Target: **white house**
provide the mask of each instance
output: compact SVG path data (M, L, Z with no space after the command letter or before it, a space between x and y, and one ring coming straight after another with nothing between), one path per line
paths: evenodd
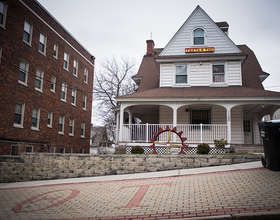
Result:
M151 146L151 138L155 138L159 141L168 139L169 143L180 143L179 135L174 134L162 133L161 137L157 137L160 128L165 130L167 125L170 129L177 128L177 132L182 131L182 137L188 138L184 143L190 146L195 146L199 143L213 144L215 139L226 139L230 145L235 144L261 144L258 123L264 115L272 115L280 106L280 93L264 90L262 83L269 75L261 69L260 65L252 50L245 45L236 45L228 36L228 22L221 22L215 23L201 7L197 6L190 16L164 48L160 49L154 48L154 40L147 40L147 54L144 56L138 72L133 78L139 86L137 93L118 97L117 100L120 104L117 113L117 144L129 146L138 145ZM132 116L141 119L141 124L132 124Z

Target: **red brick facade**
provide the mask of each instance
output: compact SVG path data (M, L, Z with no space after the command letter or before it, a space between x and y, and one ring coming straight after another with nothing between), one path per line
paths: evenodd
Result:
M91 118L94 65L94 57L86 50L44 9L35 0L10 0L5 2L6 11L5 24L0 25L0 53L1 57L0 70L0 155L9 155L13 146L15 151L25 151L27 146L32 146L34 152L51 152L55 148L56 152L65 151L65 153L71 152L76 153L84 152L89 153L90 140ZM19 69L21 60L28 64L27 84L19 83ZM23 119L22 126L15 126L15 119L16 103L24 104ZM26 43L23 39L25 20L31 25L31 44ZM37 68L43 72L42 91L37 91L35 88ZM31 129L33 108L39 109L39 116L36 117L39 122L39 129ZM46 50L45 54L39 52L39 45L40 33L46 36L45 45ZM64 135L58 132L60 115L64 116ZM62 82L67 84L66 102L61 100L62 86ZM65 51L69 55L68 66L68 71L63 68L64 56ZM69 127L70 119L74 119L74 134L69 136ZM72 87L76 89L76 105L71 104ZM74 58L78 63L78 69L77 78L73 73L73 68ZM53 76L56 78L55 92L51 92L51 80ZM48 115L49 111L53 113L52 124L48 126ZM81 138L81 125L85 121L85 135ZM58 45L58 51L57 58L53 57L54 51L54 44ZM84 73L85 67L88 71L88 76L87 83L84 82ZM83 95L86 95L86 110L83 109Z

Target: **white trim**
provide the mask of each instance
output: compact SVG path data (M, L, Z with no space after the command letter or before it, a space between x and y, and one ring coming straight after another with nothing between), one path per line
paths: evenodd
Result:
M44 75L44 71L38 68L36 70L35 85L35 90L39 92L43 93L43 83ZM38 88L36 87L37 73L38 69L41 73L40 80L41 84L40 82L40 88Z
M69 62L70 58L69 57L69 53L68 53L64 51L63 58L63 69L67 71L69 71ZM64 62L66 62L66 66L65 68ZM65 54L66 56L66 61L65 58Z
M193 28L190 35L192 37L191 42L191 47L207 47L207 33L205 28L201 26L197 26ZM194 31L198 29L202 29L204 32L204 44L196 45L194 43Z
M70 128L69 131L69 136L74 136L74 125L75 119L71 118L69 121L69 129L71 125L71 120L73 122L72 127L72 133L70 133Z
M55 44L56 46L56 50L53 50L56 51L56 55L53 54L53 57L56 59L58 59L58 48L59 48L57 43L54 43L54 48L52 49L55 49ZM53 52L53 53L54 53L55 52Z
M54 76L52 76L51 81L51 86L52 84L52 80L54 77L54 81L53 86L54 84L53 88L54 86L53 90L51 87L50 90L51 92L55 93L56 81L56 77Z
M65 97L63 98L61 97L61 101L66 102L67 98L67 84L63 82L62 81L61 88L61 95L62 97L62 91L63 93L62 88L63 90L63 84L65 85L64 89L65 88L64 94L65 92Z
M47 42L47 36L41 32L40 31L39 40L39 48L38 49L39 53L45 56L46 56L46 52ZM44 51L42 51L40 50L40 46L41 40L40 42L41 35L44 36L44 45L43 43L44 49L43 47Z
M65 116L63 115L59 115L59 120L61 116L62 118L62 130L63 131L58 131L58 134L64 135L64 130L65 120ZM60 126L60 121L59 124ZM57 129L59 130L59 128Z
M32 126L32 120L31 123L31 130L38 131L39 131L39 127L40 117L40 108L36 107L35 106L32 110L32 114L31 121L33 117L33 110L36 109L37 109L37 116L36 120L37 118L37 122L36 126Z
M171 87L186 87L190 86L189 79L190 81L190 72L189 74L190 70L189 63L177 63L173 64L173 86ZM187 83L176 83L176 75L177 77L176 71L176 67L178 66L186 66L187 68L187 74L186 72L187 78Z
M219 62L215 63L210 63L210 86L213 87L219 87L228 86L228 80L227 67L227 63L225 62ZM213 65L224 65L224 82L213 82Z
M21 63L21 62L26 64L26 69L24 71L26 75L25 76L25 82L22 81L18 79L18 83L19 83L23 85L28 87L28 83L27 85L28 80L28 76L29 66L29 62L23 59L20 59L20 65ZM19 64L19 66L19 73L21 69L20 66Z
M64 41L74 50L82 57L91 65L94 67L94 64L93 64L85 57L65 39L57 32L47 23L38 15L28 6L21 0L18 0L28 9L36 16L48 27L55 33ZM38 5L52 18L53 18L57 24L63 28L76 42L90 55L91 55L91 52L90 54L80 42L79 44L79 41L71 35L69 31L50 14L37 0L35 0Z
M72 88L71 93L71 105L76 107L76 100L77 90L74 88ZM72 102L73 92L74 90L74 103Z
M50 112L50 123L51 124L47 124L47 127L52 128L53 116L53 112L49 111L48 113L48 117L47 122L48 123L49 115Z
M84 95L83 93L83 103L85 103L85 107L82 107L83 110L87 110L87 95Z

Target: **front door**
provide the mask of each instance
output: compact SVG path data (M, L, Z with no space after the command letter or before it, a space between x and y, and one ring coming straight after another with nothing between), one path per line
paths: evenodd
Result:
M245 119L243 122L244 138L244 144L253 144L252 137L252 120L250 119Z

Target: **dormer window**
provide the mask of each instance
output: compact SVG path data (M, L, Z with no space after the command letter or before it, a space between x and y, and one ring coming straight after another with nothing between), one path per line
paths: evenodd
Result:
M193 35L194 39L193 43L195 44L193 45L203 45L205 44L204 37L204 30L199 28L195 30L194 29Z

